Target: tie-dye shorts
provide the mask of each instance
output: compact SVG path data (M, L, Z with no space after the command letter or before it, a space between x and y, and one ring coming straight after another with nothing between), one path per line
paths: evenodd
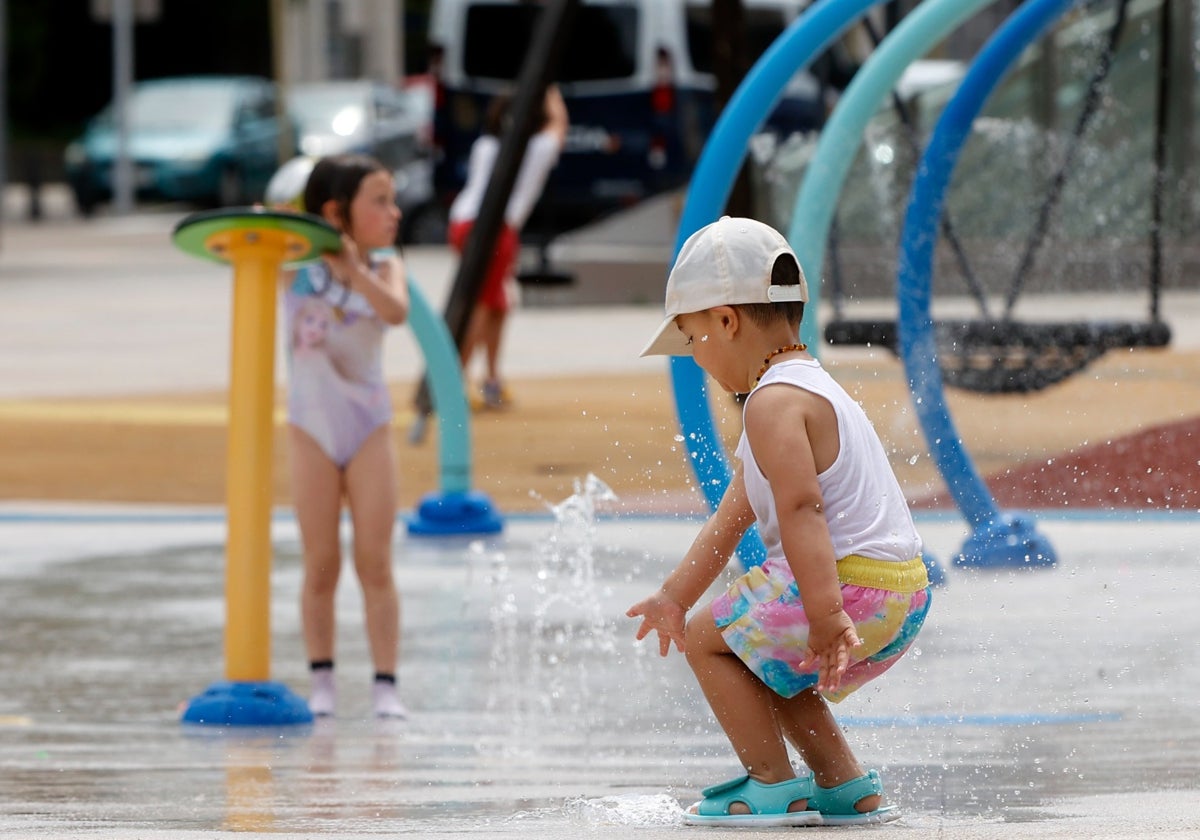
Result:
M754 567L734 581L726 593L715 598L710 606L714 621L731 650L771 689L783 697L791 697L817 684L817 672L798 669L807 644L809 624L790 570L775 570ZM923 561L919 558L904 564L852 556L838 562L845 611L853 622L863 645L852 650L850 663L837 690L822 695L836 703L890 668L912 644L924 621L932 599Z

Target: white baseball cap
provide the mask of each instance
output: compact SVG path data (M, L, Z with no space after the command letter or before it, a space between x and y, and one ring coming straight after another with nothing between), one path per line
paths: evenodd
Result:
M780 233L771 227L754 219L725 216L692 234L683 245L668 278L665 297L665 318L640 355L692 355L692 348L674 320L677 316L723 305L783 302L808 300L808 288L801 269L798 285L771 285L774 264L780 255L787 254L799 264L794 252Z

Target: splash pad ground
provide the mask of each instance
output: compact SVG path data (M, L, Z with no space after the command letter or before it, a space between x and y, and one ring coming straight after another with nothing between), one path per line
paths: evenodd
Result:
M349 584L340 591L339 718L310 726L247 732L184 727L177 708L221 670L223 518L219 510L6 506L0 510L0 576L5 594L0 668L8 675L0 706L0 835L30 838L417 837L646 838L684 836L678 813L705 786L737 770L681 658L661 659L635 641L623 610L655 584L700 526L697 519L606 514L610 505L583 494L557 506L557 515L514 517L502 535L482 540L401 538L396 552L406 631L400 677L411 720L385 724L366 718L368 672L358 595ZM1200 519L1186 514L1050 518L1041 523L1061 554L1057 568L1030 572L951 570L916 649L889 675L836 708L863 760L880 768L904 818L883 830L892 836L999 837L1193 837L1200 831L1195 805L1200 795L1200 656L1194 643L1200 624L1190 596L1200 584L1193 548L1200 539ZM307 690L296 608L300 565L294 523L282 512L274 520L273 678ZM919 523L931 550L945 554L963 538L957 518L925 513ZM757 832L704 830L704 837L757 837Z

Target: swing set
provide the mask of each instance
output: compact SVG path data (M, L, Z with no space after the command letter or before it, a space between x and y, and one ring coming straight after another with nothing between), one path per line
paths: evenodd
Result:
M1006 287L1001 312L994 313L948 211L939 220L939 232L952 252L961 279L978 310L977 317L963 320L937 319L933 325L942 377L946 385L984 394L1026 393L1045 389L1076 374L1111 350L1166 347L1171 339L1170 327L1161 320L1163 183L1166 132L1168 3L1162 4L1155 129L1150 260L1146 282L1148 304L1145 319L1125 321L1019 321L1015 316L1016 304L1044 246L1055 210L1059 205L1066 184L1078 165L1084 138L1102 100L1117 47L1127 26L1129 0L1119 0L1100 55L1090 76L1082 106L1069 135L1063 155L1038 206L1018 263ZM858 345L883 347L900 356L900 329L895 319L854 319L845 317L844 293L835 270L832 290L834 318L825 325L824 338L832 346ZM914 156L918 157L912 116L901 99L893 93L892 104ZM868 18L862 22L877 45L879 40Z

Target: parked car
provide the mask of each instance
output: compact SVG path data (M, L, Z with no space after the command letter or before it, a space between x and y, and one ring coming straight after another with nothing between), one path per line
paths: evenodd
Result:
M397 202L403 212L400 236L406 241L445 242L445 215L434 200L432 149L429 126L432 118L428 101L420 92L395 88L376 81L360 79L295 84L288 92L289 112L297 127L299 153L314 158L331 154L358 152L372 155L393 171L396 180Z
M250 76L192 76L145 80L134 85L128 101L128 150L132 162L137 197L220 206L243 205L260 199L267 180L278 166L280 132L291 129L279 119L275 87L268 79ZM68 145L65 154L66 175L81 213L89 216L98 204L113 196L113 164L118 142L114 112L111 104L89 122L82 136Z

